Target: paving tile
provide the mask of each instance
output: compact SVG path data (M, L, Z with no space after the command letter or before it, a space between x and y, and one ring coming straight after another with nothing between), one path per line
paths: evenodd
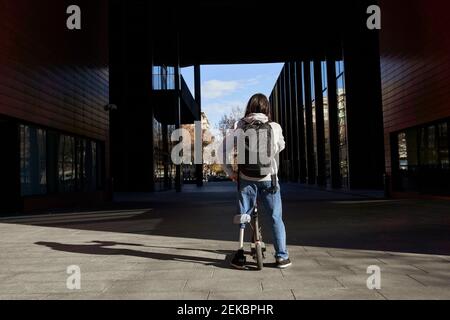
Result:
M389 258L391 256L389 253L381 251L377 251L357 250L353 250L333 249L328 249L326 250L332 258L348 258L369 259L381 259L385 257Z
M343 287L340 282L333 277L319 276L311 276L300 275L296 276L291 276L285 277L280 281L276 280L268 279L262 281L262 285L264 290L296 289L300 288L302 289L306 288L310 289L319 288L325 288L330 289Z
M211 279L215 271L211 268L206 269L202 270L191 269L173 270L169 270L147 271L137 275L138 278L147 280L158 279L176 280L199 279Z
M419 287L423 287L423 284L407 275L387 274L381 272L381 288L411 287L414 288ZM336 278L339 282L343 284L346 288L355 289L367 289L367 280L370 275L358 274L355 275L340 276Z
M227 269L218 269L214 270L212 277L214 279L235 279L239 278L255 280L262 280L267 278L276 279L282 279L283 275L279 269L273 268L269 268L265 267L262 271L258 271L254 269L246 270L245 271L241 270L237 270L229 268Z
M390 300L450 300L450 289L441 288L421 287L381 287L380 293L385 297Z
M396 255L392 255L379 258L383 263L388 264L395 264L393 265L405 264L416 265L441 264L449 266L450 264L446 260L439 256L427 255L410 255L412 256L404 255Z
M12 294L12 295L25 294L40 294L63 293L79 292L84 293L88 292L93 293L100 293L107 289L112 283L105 281L87 281L81 283L81 290L69 290L66 285L66 281L52 282L43 281L41 282L25 282L3 283L0 284L0 291L3 295L7 295Z
M181 292L186 285L187 280L176 280L158 279L156 280L123 280L115 281L105 292L109 294L120 294L150 292Z
M82 293L78 292L73 292L71 293L52 293L46 296L44 300L54 301L65 300L63 301L82 300L99 300L101 296L102 296L100 292L96 293L92 293L86 292Z
M304 269L312 269L317 268L321 266L317 260L317 259L306 256L298 257L292 256L291 258L290 256L292 263L292 267L289 267L295 269L299 268Z
M124 295L103 295L98 299L115 300L178 300L176 301L185 300L205 300L209 297L209 292L143 292L139 293L128 293Z
M315 288L311 289L293 289L293 293L297 301L298 300L385 300L385 298L380 294L377 291L365 289L359 289L337 288L332 289L322 288Z
M402 275L415 274L427 274L427 272L415 266L411 265L402 265L386 264L382 264L384 265L379 265L379 266L381 270L382 274L398 274ZM368 271L366 267L358 266L349 266L348 268L358 274L364 274Z
M366 268L373 265L379 265L379 266L384 264L383 262L376 258L367 258L353 257L337 258L333 257L327 258L324 257L320 257L316 259L321 266L347 266L364 267Z
M12 300L16 301L29 300L47 300L48 295L46 294L0 294L0 301L5 301Z
M262 291L261 281L253 279L247 279L241 275L240 277L235 277L231 279L219 279L197 280L189 280L185 288L186 291L204 291L206 290L214 292L232 291L233 292L239 291L246 292L258 292Z
M231 291L213 291L209 296L209 300L260 300L264 301L283 300L295 300L291 290L265 290L261 292L253 292Z
M413 265L418 268L428 273L433 274L441 273L442 274L449 274L450 272L450 262L443 262L437 261L431 262L432 261L424 263L425 262L418 263L414 263Z
M352 275L357 274L352 269L348 267L336 266L323 266L309 267L299 266L295 263L293 266L287 269L281 270L282 274L286 277L304 276L311 277L332 277L344 275Z
M450 290L450 275L444 275L440 276L431 274L421 274L423 275L415 274L411 274L410 276L424 285L430 287L437 287L445 289Z

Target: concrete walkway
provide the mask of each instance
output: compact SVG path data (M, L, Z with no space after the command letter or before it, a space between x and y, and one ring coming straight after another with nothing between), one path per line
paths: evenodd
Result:
M285 212L289 247L294 266L284 272L274 268L273 260L270 256L263 272L253 271L236 271L229 268L229 261L236 247L237 230L229 223L235 211L234 186L227 184L216 184L199 191L189 186L184 194L166 193L150 195L117 195L115 205L101 210L72 212L0 219L0 299L450 299L450 202L416 200L387 201L360 195L326 192L290 185L284 186ZM81 290L68 290L67 285L67 268L74 265L81 269ZM381 290L367 289L367 268L374 265L381 268ZM263 219L267 242L271 242L268 219Z

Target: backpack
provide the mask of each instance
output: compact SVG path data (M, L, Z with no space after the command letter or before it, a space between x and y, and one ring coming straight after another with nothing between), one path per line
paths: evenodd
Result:
M245 139L245 163L239 163L239 171L243 174L248 177L261 179L272 174L272 163L275 156L274 145L273 129L269 122L264 123L260 121L255 121L251 123L246 123L240 128L243 130ZM267 143L261 140L267 137Z

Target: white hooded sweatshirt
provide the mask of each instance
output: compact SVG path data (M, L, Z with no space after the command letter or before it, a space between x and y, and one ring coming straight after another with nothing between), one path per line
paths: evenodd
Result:
M276 160L278 155L285 149L285 140L283 135L281 126L278 123L272 122L269 123L273 131L273 136L275 148L275 156L272 162L271 167L272 174L278 174L278 164ZM226 145L226 141L228 136L234 136L234 131L243 128L245 124L250 123L257 121L264 123L269 122L268 118L265 114L259 113L255 113L248 116L235 124L234 130L228 134L223 143ZM248 177L240 173L240 177L245 180L249 181L260 182L267 181L271 181L272 177L269 175L261 179L257 178ZM229 176L233 175L233 169L231 165L224 164L223 167L225 171ZM232 150L228 150L225 155L225 159L230 159L232 155L231 154Z

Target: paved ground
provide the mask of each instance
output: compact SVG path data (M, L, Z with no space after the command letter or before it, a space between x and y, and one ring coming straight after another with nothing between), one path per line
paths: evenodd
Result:
M168 193L152 195L118 195L116 205L93 212L83 211L0 219L0 299L287 299L450 299L450 202L416 200L394 201L379 200L377 193L367 193L363 196L313 190L290 185L284 186L285 210L289 247L294 266L290 270L281 271L274 268L272 259L268 259L264 271L236 271L229 268L229 260L236 246L237 230L229 223L235 211L233 188L226 184L217 184L199 192L191 187L183 194ZM78 265L81 270L81 290L67 290L67 266ZM367 287L367 268L372 265L381 267L381 290L370 291ZM270 243L268 223L264 220L265 232Z

